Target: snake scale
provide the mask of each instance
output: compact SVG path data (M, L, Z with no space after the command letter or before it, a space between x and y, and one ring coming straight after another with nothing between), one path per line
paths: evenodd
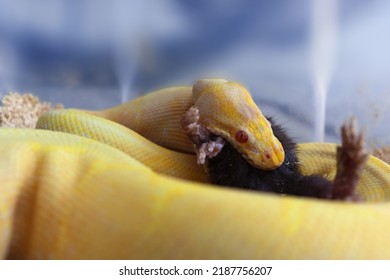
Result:
M381 259L390 258L390 241L386 234L390 232L390 166L374 157L370 156L357 189L364 201L359 203L313 199L239 190L209 185L203 167L198 165L191 142L180 126L180 120L193 104L192 87L173 87L151 93L113 108L100 111L90 111L71 109L49 111L40 118L36 129L0 129L1 152L0 169L1 192L0 201L0 252L3 258L30 259ZM302 174L320 174L329 179L335 177L335 143L306 143L298 145L298 155ZM266 129L261 140L263 151L274 153L269 162L263 162L265 168L276 168L282 156L277 142ZM230 116L235 116L222 97L222 106ZM208 112L216 105L207 100ZM211 118L220 113L215 109ZM215 92L224 93L218 86ZM224 122L216 117L219 124Z

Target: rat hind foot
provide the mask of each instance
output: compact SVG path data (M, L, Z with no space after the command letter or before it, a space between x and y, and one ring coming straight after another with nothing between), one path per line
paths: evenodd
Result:
M364 132L358 132L357 126L355 118L352 118L344 124L341 129L342 145L338 147L336 156L337 162L337 173L334 182L334 186L332 194L332 199L343 200L359 200L359 198L355 192L358 181L365 166L368 156L365 147Z

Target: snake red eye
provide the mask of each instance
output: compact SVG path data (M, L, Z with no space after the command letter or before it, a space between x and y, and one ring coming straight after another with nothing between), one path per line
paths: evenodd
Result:
M237 132L235 136L236 140L240 143L246 143L248 141L248 137L247 133L241 130Z

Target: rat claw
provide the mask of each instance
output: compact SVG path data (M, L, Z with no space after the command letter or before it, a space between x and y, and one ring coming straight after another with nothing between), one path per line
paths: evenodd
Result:
M334 186L332 194L333 199L348 200L359 200L359 198L355 191L359 179L367 161L368 155L365 149L365 131L358 132L358 129L356 119L353 117L344 124L341 129L342 145L337 148L337 173L334 182Z

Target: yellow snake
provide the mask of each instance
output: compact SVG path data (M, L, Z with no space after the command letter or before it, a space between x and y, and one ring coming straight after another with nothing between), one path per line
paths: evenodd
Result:
M180 120L188 109L199 100L199 96L192 98L192 87L177 87L157 91L113 108L101 111L61 110L50 111L41 117L35 129L0 129L0 253L3 258L40 259L377 259L390 258L390 203L390 166L371 156L358 186L358 192L365 200L361 203L321 200L226 188L209 185L203 167L197 165L190 141L180 127ZM298 156L303 174L317 173L331 179L335 176L335 144L309 143L298 145ZM209 110L217 105L226 110L231 125L239 125L240 121L236 119L237 104L225 101L227 89L246 91L243 87L232 83L227 88L225 83L218 80L204 82L198 92L209 91L224 95L217 103L196 104ZM265 169L275 168L283 156L278 153L278 141L274 138L265 121L262 125L263 132L259 141L263 150L276 153L268 163L263 163ZM208 118L215 116L216 126L227 121L219 118L221 112L214 110ZM247 100L246 104L256 106Z

